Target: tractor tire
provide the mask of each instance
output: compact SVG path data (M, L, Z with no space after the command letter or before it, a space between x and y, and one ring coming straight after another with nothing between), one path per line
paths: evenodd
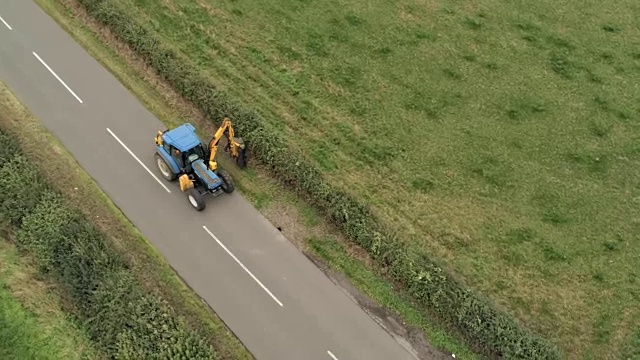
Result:
M222 188L225 193L232 193L235 189L235 185L231 176L223 169L218 169L217 174L221 179L223 183Z
M161 174L166 180L171 182L175 181L178 177L176 173L174 173L170 167L162 157L160 154L156 153L155 156L157 166Z
M197 211L201 211L205 209L206 205L205 198L197 189L193 188L188 190L187 197L189 201L189 202Z

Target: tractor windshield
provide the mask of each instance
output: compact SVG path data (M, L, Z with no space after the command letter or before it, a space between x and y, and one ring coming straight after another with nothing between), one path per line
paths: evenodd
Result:
M201 144L200 144L185 152L184 155L188 162L188 163L192 163L194 161L198 159L204 159L205 155L204 150Z

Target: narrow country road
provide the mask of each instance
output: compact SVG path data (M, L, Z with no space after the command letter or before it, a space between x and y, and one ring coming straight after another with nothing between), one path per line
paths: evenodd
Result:
M361 309L302 254L248 202L237 193L210 200L204 212L195 212L176 184L168 183L161 178L153 159L155 133L165 127L138 100L31 0L2 0L0 4L0 77L63 144L135 225L160 251L179 274L214 310L259 360L407 360L416 358Z

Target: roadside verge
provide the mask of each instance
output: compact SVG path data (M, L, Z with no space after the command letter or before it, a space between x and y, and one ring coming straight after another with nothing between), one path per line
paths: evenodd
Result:
M72 321L63 310L60 297L50 290L49 284L39 279L32 259L19 254L16 248L3 233L7 232L6 224L0 223L0 325L0 358L5 359L79 360L83 359L100 359L101 355L93 346L83 329Z

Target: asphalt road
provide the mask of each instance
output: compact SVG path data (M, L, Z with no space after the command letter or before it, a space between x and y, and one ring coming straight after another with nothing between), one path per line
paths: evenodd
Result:
M340 289L335 285L248 202L237 193L210 199L204 212L195 212L176 183L168 183L161 178L153 159L155 133L165 127L137 99L31 0L1 0L0 5L0 77L74 156L81 165L151 242L155 245L190 286L212 307L257 359L328 360L400 360L416 358L380 326Z

